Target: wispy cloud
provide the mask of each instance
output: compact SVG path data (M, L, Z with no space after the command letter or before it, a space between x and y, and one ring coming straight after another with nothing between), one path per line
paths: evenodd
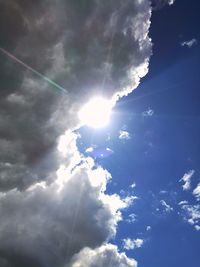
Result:
M185 46L189 48L191 48L197 44L197 39L193 38L193 39L181 42L181 46Z
M173 211L173 209L170 205L165 202L167 201L161 200L160 202L163 207L164 207L165 211L165 212L169 213L169 212Z
M154 115L154 111L150 108L146 110L147 111L142 112L142 115L145 117L150 117Z
M199 229L200 219L200 205L198 204L193 205L185 204L180 204L180 205L182 209L185 213L183 214L183 218L190 224L194 226L197 231Z
M185 46L189 48L190 48L197 44L197 39L193 38L193 39L186 41L183 42L182 41L181 46Z
M151 226L147 226L146 229L146 231L150 231L151 230Z
M193 195L197 198L195 199L200 200L200 182L194 190L193 191Z
M140 238L135 239L125 238L127 239L123 239L123 248L126 250L133 250L133 249L142 247L142 246L144 242L144 240L142 239L138 239Z
M136 187L136 183L135 182L131 184L130 187L131 189L132 187L132 189Z
M128 131L122 130L120 130L119 133L119 139L124 140L130 140L131 139L131 135Z
M166 5L170 5L170 6L174 4L175 2L175 0L152 0L153 9L156 10L160 9L166 6Z
M127 220L126 218L126 222L131 223L133 223L137 221L137 215L133 213L131 214L129 214Z
M188 191L191 187L191 179L195 172L195 170L191 170L186 173L184 175L180 180L181 183L181 181L185 183L182 185L183 190Z

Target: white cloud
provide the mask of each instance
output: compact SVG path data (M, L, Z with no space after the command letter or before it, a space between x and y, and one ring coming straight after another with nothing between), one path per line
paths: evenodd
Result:
M199 225L195 225L195 229L198 231L200 231L200 226Z
M184 182L183 187L182 185L183 190L188 191L191 187L191 179L195 172L194 170L192 170L188 171L186 174L185 172L184 176L179 180Z
M123 239L123 248L126 250L131 250L137 248L139 248L143 245L144 241L143 239L134 239L126 238L128 239Z
M28 70L21 68L15 72L12 68L12 64L2 64L2 73L5 77L5 90L1 89L0 122L0 145L1 149L0 158L0 250L5 257L0 256L0 263L14 267L16 261L22 266L64 266L70 262L71 266L94 266L109 266L108 257L111 259L110 266L136 266L136 262L119 253L116 248L105 243L115 235L118 223L122 218L121 210L131 204L135 198L133 196L122 199L117 194L109 195L105 191L111 175L100 166L96 166L91 157L84 157L77 148L78 130L80 123L77 115L83 103L87 102L95 93L102 93L107 98L116 100L131 93L139 84L142 77L147 74L152 44L148 36L150 24L151 10L150 1L107 1L107 5L103 5L98 0L82 9L75 1L47 1L44 8L42 0L31 3L9 1L0 3L0 8L4 7L5 13L14 15L5 17L5 32L12 41L8 47L14 47L10 52L26 62L30 62L34 68L42 73L40 79ZM13 29L19 29L19 34L10 31L9 25L13 25ZM55 80L64 87L65 91L50 80ZM118 47L123 47L123 61ZM108 55L112 48L112 58ZM87 255L93 255L90 260ZM77 31L77 17L79 26Z
M132 139L131 138L131 136L129 132L124 130L120 130L119 133L119 139L126 140Z
M124 253L119 253L116 246L115 246L111 244L107 244L102 246L95 249L87 248L85 248L82 250L72 258L71 262L68 267L105 267L103 266L110 267L137 267L137 262L133 259L128 259Z
M149 108L149 109L143 112L142 113L143 116L145 117L149 117L153 116L154 112L153 110Z
M189 224L193 225L196 230L200 230L199 229L198 225L200 224L200 205L198 204L194 205L186 204L182 204L180 205L183 211L184 211L183 216L183 217Z
M161 194L167 194L168 192L166 190L162 190L158 193Z
M174 4L175 0L151 0L152 2L153 9L157 10L162 8L166 6L166 5L170 5L170 6Z
M136 183L135 182L130 185L131 188L135 188L136 187Z
M185 46L189 48L190 48L197 44L197 39L193 38L193 39L186 41L183 42L182 41L181 46Z
M175 0L168 0L168 4L170 5L174 4Z
M146 231L150 231L151 230L151 226L147 226L146 229Z
M131 223L133 223L137 221L137 215L133 213L131 214L129 214L128 219L127 217L126 222Z
M179 205L184 205L188 204L188 201L184 200L182 201L181 202L180 200Z
M195 199L200 200L200 182L194 190L193 191L193 195L197 198Z
M101 244L116 234L116 228L118 221L122 218L120 210L131 204L134 198L132 197L123 200L117 195L108 195L105 193L107 181L111 178L110 174L105 170L100 167L95 167L94 162L79 155L82 159L81 163L74 162L74 166L69 165L70 169L66 168L65 172L62 173L62 184L60 181L60 174L51 185L39 184L33 186L25 191L21 192L15 189L6 193L0 193L0 211L2 218L0 224L0 251L5 247L12 247L13 238L18 248L19 257L27 256L34 250L38 261L45 261L48 266L54 262L56 266L63 264L65 259L68 259L75 253L86 246L94 247ZM40 248L41 240L46 244L44 247ZM19 244L30 244L25 247ZM69 133L64 137L69 139ZM9 236L12 230L12 240ZM13 212L8 208L12 206ZM75 155L78 151L74 150Z
M163 200L160 201L161 204L164 208L167 213L171 212L172 210L173 212L173 208Z

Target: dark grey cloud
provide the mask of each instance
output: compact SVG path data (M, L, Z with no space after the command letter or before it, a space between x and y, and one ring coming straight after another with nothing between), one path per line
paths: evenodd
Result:
M115 1L109 0L106 5L99 1L44 1L28 2L11 0L7 2L0 1L4 13L1 32L5 33L4 40L1 45L22 60L66 88L66 95L33 74L7 56L1 53L2 61L1 67L3 71L0 106L0 143L2 148L1 163L5 171L7 163L12 164L14 171L17 164L27 172L36 170L36 166L48 155L56 144L57 137L67 128L72 128L78 123L77 112L81 105L95 92L111 96L116 95L122 96L131 92L138 85L140 78L147 73L149 57L151 53L151 43L148 37L149 21L151 13L149 1ZM31 178L25 184L23 179L19 178L19 189L25 188L31 184ZM3 187L10 189L16 187L16 177L12 185L10 176L8 186L1 182ZM44 179L43 174L37 172L33 175L37 180ZM13 16L5 16L10 12ZM56 159L52 160L56 166ZM12 39L12 30L14 34Z
M91 159L85 159L79 152L76 144L77 134L72 132L80 123L77 114L80 108L94 93L116 98L124 96L131 92L138 86L140 79L147 73L149 60L151 53L151 41L148 36L151 12L150 1L146 0L114 0L103 2L99 0L87 0L81 1L63 0L55 1L51 0L35 1L12 0L0 1L0 46L44 75L66 88L65 93L28 70L1 52L0 57L0 179L0 266L5 267L42 266L64 266L74 254L79 252L87 246L92 250L106 242L116 233L117 222L121 219L119 209L127 205L117 195L109 196L105 194L106 184L108 178L104 171L97 169L94 176L95 167ZM114 248L112 256L120 264L125 262ZM98 186L92 185L92 181L96 181ZM77 213L77 204L79 208Z

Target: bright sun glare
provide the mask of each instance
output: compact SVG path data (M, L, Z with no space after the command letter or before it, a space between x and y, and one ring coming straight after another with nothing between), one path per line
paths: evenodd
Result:
M94 128L100 128L104 127L109 123L112 109L113 105L113 102L102 97L94 97L87 103L83 106L79 113L79 118L82 124L87 125Z

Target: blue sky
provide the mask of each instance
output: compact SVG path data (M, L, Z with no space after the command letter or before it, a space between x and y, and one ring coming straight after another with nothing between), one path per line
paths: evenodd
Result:
M132 206L123 212L124 219L119 225L117 235L113 242L118 244L123 251L123 239L128 237L132 239L140 238L144 240L143 247L126 251L127 255L136 259L141 267L176 266L187 266L196 267L199 263L200 232L187 222L186 215L179 205L180 201L186 200L192 205L199 203L191 193L200 181L199 161L200 157L200 143L199 139L200 133L200 95L199 86L200 80L199 71L200 67L199 32L199 14L200 2L177 1L172 5L153 12L150 34L153 40L153 54L151 58L149 72L147 76L143 78L139 86L133 93L119 101L114 110L111 123L106 129L100 130L82 129L81 133L80 148L84 151L85 147L93 145L111 148L115 153L108 158L97 159L98 163L105 167L112 174L113 180L108 186L108 192L121 194L122 196L129 195L134 195L138 197ZM195 170L191 180L191 188L185 192L182 187L184 183L180 181L184 174L191 170ZM180 45L183 42L195 38L198 42L191 47ZM119 130L127 131L130 135L130 139L119 139ZM131 223L127 221L129 214L136 214L136 221ZM160 202L164 201L172 209L168 211ZM146 226L151 226L150 231L146 230ZM129 187L133 183L137 185L133 188ZM153 114L148 115L147 111L151 110Z

